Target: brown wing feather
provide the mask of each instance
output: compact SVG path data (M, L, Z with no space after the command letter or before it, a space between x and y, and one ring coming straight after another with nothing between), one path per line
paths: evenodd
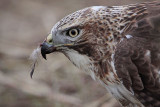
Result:
M148 46L146 44L150 43L146 40L142 38L136 38L136 37L129 40L126 39L118 45L115 55L115 65L117 72L118 77L122 80L125 87L133 93L134 91L135 96L146 106L150 106L159 107L160 105L160 97L159 99L160 93L160 86L158 70L156 68L152 63L150 57L149 59L149 55L146 54L148 50L147 51Z
M160 68L160 3L152 2L154 3L146 4L146 5L148 13L148 15L140 20L141 21L137 21L137 23L135 23L137 27L136 27L129 32L130 35L138 37L143 38L149 41L150 48L151 52L151 60L152 64L158 68L159 70Z
M153 2L155 3L143 4L147 6L148 15L143 18L135 23L136 27L130 31L129 32L128 34L132 35L134 37L130 39L125 39L117 45L117 49L115 53L115 65L117 72L118 77L123 81L123 83L127 89L134 93L137 98L147 107L160 107L160 77L159 73L160 69L160 3L159 3Z

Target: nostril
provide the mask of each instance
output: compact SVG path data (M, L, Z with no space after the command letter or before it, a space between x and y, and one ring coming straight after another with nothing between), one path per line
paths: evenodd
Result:
M47 42L52 43L52 39L51 39Z

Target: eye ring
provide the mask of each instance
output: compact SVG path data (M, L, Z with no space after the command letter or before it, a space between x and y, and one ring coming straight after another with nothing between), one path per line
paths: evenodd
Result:
M72 37L76 37L79 33L79 30L77 29L72 29L68 31L68 35Z

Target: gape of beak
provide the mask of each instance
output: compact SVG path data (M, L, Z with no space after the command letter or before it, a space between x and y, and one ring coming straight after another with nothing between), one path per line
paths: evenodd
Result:
M56 47L55 47L51 44L50 44L45 41L41 44L40 43L41 50L41 54L43 58L47 60L46 58L46 54L49 54L55 51L56 51Z

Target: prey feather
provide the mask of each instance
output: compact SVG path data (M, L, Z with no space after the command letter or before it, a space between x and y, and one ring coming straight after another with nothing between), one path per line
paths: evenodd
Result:
M32 61L31 71L30 74L31 78L32 78L35 68L35 67L38 63L39 58L40 60L40 47L37 47L37 48L33 50L32 54L31 54L29 59Z

